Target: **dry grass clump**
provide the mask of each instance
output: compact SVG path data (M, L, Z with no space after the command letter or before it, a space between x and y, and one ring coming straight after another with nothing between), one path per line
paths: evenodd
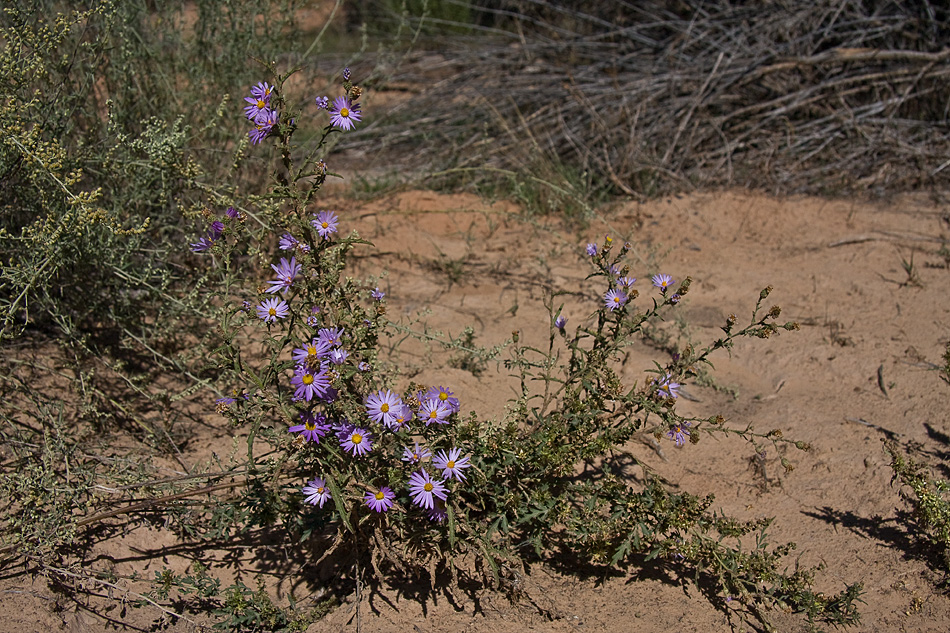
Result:
M438 42L442 55L416 53L392 73L391 84L424 87L347 145L379 148L380 141L405 154L408 142L432 165L461 167L536 168L539 160L570 166L614 191L640 197L697 187L738 185L786 193L867 193L875 195L920 188L944 189L950 176L950 60L948 12L923 1L793 0L774 2L593 2L579 10L565 2L483 0L467 35Z

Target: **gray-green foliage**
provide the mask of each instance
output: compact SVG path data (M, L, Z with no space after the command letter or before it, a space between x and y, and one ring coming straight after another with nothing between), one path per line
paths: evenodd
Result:
M190 434L183 405L197 387L207 382L206 369L190 346L205 335L205 321L215 311L207 287L216 282L195 267L187 245L210 215L256 191L256 174L241 162L246 130L238 101L257 74L253 58L268 58L306 44L296 34L294 2L280 0L251 3L223 0L188 2L11 0L0 7L0 384L0 434L4 463L0 484L4 500L0 527L3 557L16 553L35 566L65 561L78 527L135 498L171 496L182 489L182 482L147 483L160 480L150 459L157 451L178 457L178 445ZM173 526L176 520L177 504L165 501Z
M241 120L226 104L242 93L254 72L252 58L273 56L279 40L293 31L291 2L249 3L205 0L195 3L102 2L81 10L63 2L7 2L0 17L0 90L5 97L0 107L0 252L0 333L10 338L27 326L46 327L75 338L112 328L137 330L146 313L167 315L169 288L193 282L193 272L177 264L191 226L182 226L183 213L234 198L220 182L233 168L226 145L240 136Z

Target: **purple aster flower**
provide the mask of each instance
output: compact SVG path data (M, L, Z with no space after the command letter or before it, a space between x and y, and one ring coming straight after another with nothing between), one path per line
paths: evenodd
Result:
M254 128L248 132L249 137L252 144L255 145L260 144L270 133L273 127L260 124L255 124Z
M195 243L190 244L192 252L199 253L205 252L211 248L214 244L215 240L209 236L203 236Z
M436 499L433 507L428 511L427 516L430 521L441 522L445 520L448 516L445 502L438 499Z
M340 348L336 348L331 350L328 356L329 360L335 365L340 365L344 363L349 355L349 353L345 350Z
M276 293L282 291L286 291L292 284L297 275L302 271L302 265L296 262L295 257L291 257L290 262L285 258L281 258L280 265L270 265L277 275L277 280L267 282L272 286L265 292L272 293Z
M315 371L303 363L295 368L295 374L291 381L291 385L295 387L295 398L309 401L316 397L321 398L325 395L330 386L330 380L325 368L321 366L319 371Z
M315 218L311 221L312 226L316 229L319 235L326 240L329 240L331 235L337 232L338 228L338 216L332 211L325 210L318 213Z
M636 282L636 278L633 278L628 276L624 276L617 279L617 286L621 288L628 289Z
M230 206L226 209L225 213L228 218L235 219L241 219L241 214L234 206Z
M355 425L350 424L347 420L343 419L339 424L333 426L332 429L339 441L342 442L348 437L350 433L356 429Z
M674 440L677 446L683 446L690 435L690 433L687 429L690 425L689 421L682 423L677 423L672 426L667 433L667 437Z
M257 117L261 115L269 106L269 99L267 99L251 96L244 99L249 105L244 107L244 112L247 118L251 121L255 121Z
M334 347L338 347L342 345L342 337L344 333L344 328L321 328L317 333L319 338Z
M681 295L677 293L673 293L670 297L670 303L674 305L678 304L679 303L681 299Z
M313 505L318 505L321 509L326 501L330 499L331 495L325 481L321 478L315 478L307 485L303 487L302 491L305 496L304 501Z
M565 327L567 322L567 318L562 315L558 315L554 322L554 326L559 330L563 331Z
M452 413L456 413L460 411L460 403L458 398L454 397L454 393L443 387L431 387L420 400L436 399L446 404Z
M611 289L605 294L604 299L605 306L612 311L623 307L628 300L628 295L621 290L615 289Z
M425 509L432 509L434 506L434 498L436 497L444 501L447 497L448 492L444 485L444 480L433 480L425 470L421 470L410 475L408 483L409 490L413 503Z
M303 347L294 349L292 355L292 359L298 364L312 363L325 358L330 354L331 346L328 342L318 338L313 338L311 342Z
M431 457L431 451L419 445L417 440L412 448L406 446L404 449L402 460L403 461L413 464L419 463L423 460Z
M596 255L598 250L596 243L588 243L586 247L586 254L592 257Z
M402 405L394 409L394 422L387 427L396 432L404 428L408 428L409 424L414 417L414 413L409 405L403 404Z
M351 102L350 99L344 96L340 96L334 100L332 108L329 110L331 117L330 121L332 125L346 131L353 129L356 123L361 121L361 113L359 104Z
M266 109L254 119L254 128L249 133L252 144L258 144L272 132L273 128L279 122L279 113L272 110Z
M610 266L608 271L611 276L615 277L619 277L621 273L621 270L619 266L614 264Z
M383 424L388 427L392 427L396 422L396 415L397 409L401 408L403 404L399 396L390 390L386 389L367 396L365 403L367 413L371 419L377 423Z
M350 426L341 440L340 444L343 449L355 456L361 456L370 452L372 448L372 435L365 429Z
M277 244L281 251L299 251L303 253L310 253L310 245L302 242L289 233L284 233Z
M370 370L370 366L368 362L364 361L360 361L358 365L358 369L362 372L366 372Z
M447 479L455 478L464 482L465 476L461 471L471 466L468 456L460 458L461 453L461 449L455 448L449 450L448 456L444 451L440 451L433 461L433 467L443 470L442 475Z
M273 89L273 87L267 81L256 84L258 85L251 88L251 92L252 97L262 99L269 103Z
M208 230L208 235L211 239L216 240L223 236L225 227L223 222L219 220L214 220L211 224Z
M674 279L670 275L666 274L657 274L652 277L652 284L656 287L660 289L665 293L670 286L675 283Z
M319 444L321 438L327 434L333 426L327 423L327 418L321 413L313 414L309 412L301 412L300 417L302 424L296 425L289 428L288 431L292 433L300 433L304 437L305 441L311 441Z
M364 497L365 504L371 509L378 513L386 512L392 507L395 496L390 487L384 486L376 492L367 492Z
M350 69L346 66L342 72L342 76L344 81L349 81L351 76Z
M308 326L316 329L319 325L319 318L314 314L308 316L306 321Z
M452 412L448 404L436 398L431 398L423 401L420 406L419 411L419 418L425 421L427 427L432 423L443 424L448 424L448 419Z
M371 294L372 299L376 301L381 301L385 296L385 292L380 290L380 288L376 287Z
M282 235L278 245L281 250L295 250L300 242L298 239L288 233Z
M324 96L319 96L315 98L315 103L318 108L323 109L329 109L329 101L328 97Z
M258 317L262 319L266 322L276 322L276 320L285 318L289 313L289 307L286 302L276 297L272 297L263 301L256 309Z
M672 381L671 376L668 372L664 377L664 378L653 381L658 384L657 393L663 397L668 398L678 398L678 389L680 388L680 384Z

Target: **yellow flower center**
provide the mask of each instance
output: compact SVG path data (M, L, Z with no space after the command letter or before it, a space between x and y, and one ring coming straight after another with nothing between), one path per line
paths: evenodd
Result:
M446 401L448 397L448 394L444 392L440 392L438 396L439 400L444 401Z
M437 419L438 416L437 411L433 410L434 411L431 411L429 415L430 419Z
M266 103L263 99L259 99L257 102L257 107L261 109L263 109L266 107Z
M360 434L353 434L351 437L351 442L355 445L357 445L361 443L363 438Z
M388 412L390 408L387 402L380 405L380 410L383 414Z
M305 374L302 379L303 384L306 385L311 385L314 381L314 380L313 376L309 374Z
M340 116L345 117L349 117L350 113L348 108L342 108L339 112Z
M431 492L433 489L433 485L431 482L427 482L423 487L426 492Z
M375 498L378 500L383 500L385 497L384 493L381 491L380 491L375 494Z
M268 311L269 316L273 317L277 317L276 316L277 313L275 308L271 307Z
M318 353L317 352L316 348L311 344L312 345L308 345L307 350L308 355L310 356L314 356Z
M323 494L324 488L325 487L320 487L316 489L318 494Z
M450 460L446 462L446 466L448 469L452 469L455 468L455 462L454 460Z
M314 422L310 421L309 421L305 423L305 428L306 430L311 431L315 430L316 426Z
M321 227L325 229L327 229L329 226L328 222L325 221L321 223Z
M615 303L619 303L620 302L620 298L619 296L616 296L612 298Z

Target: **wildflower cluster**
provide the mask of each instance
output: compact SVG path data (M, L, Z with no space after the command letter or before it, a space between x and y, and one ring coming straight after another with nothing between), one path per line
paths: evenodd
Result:
M667 306L676 306L688 291L691 281L688 277L674 293L669 292L677 282L671 275L664 273L654 274L650 280L653 288L659 292L660 300L652 299L652 305L641 313L633 303L640 295L636 288L637 278L631 275L630 267L624 263L625 254L630 250L630 243L625 243L617 250L613 240L608 234L602 244L588 243L584 250L595 270L589 278L602 278L606 283L606 290L602 296L602 304L595 333L581 328L569 343L574 354L581 352L578 344L582 339L592 335L608 348L596 356L604 354L608 357L624 345L627 338L637 332L649 320L659 318L661 309ZM684 363L678 354L673 354L673 362L664 368L657 365L655 372L659 375L648 382L644 395L660 403L672 403L679 395L681 377L694 375L696 363L702 360L693 358ZM691 436L687 429L693 426L691 422L679 419L672 415L666 425L666 436L682 447ZM567 319L559 310L553 320L553 326L565 338Z
M447 480L465 481L464 470L470 467L470 457L462 455L462 449L455 447L440 450L435 456L425 445L427 435L433 443L439 443L438 432L424 432L430 425L449 425L460 410L460 402L449 389L439 386L415 393L411 401L418 403L416 410L390 389L379 389L363 397L363 416L352 423L344 419L334 424L323 412L304 411L300 414L301 424L290 427L289 432L300 433L306 443L320 444L320 440L332 432L344 457L361 458L374 453L384 453L381 460L392 462L399 456L404 465L413 469L405 482L404 490L413 505L425 511L429 520L442 521L447 515L445 503L450 491ZM363 496L364 505L376 513L384 513L393 508L397 498L392 486L398 487L405 477L404 472L399 479L376 487L366 483L368 490ZM317 477L302 489L307 502L321 507L331 496L322 477ZM319 354L318 348L333 353L326 341L315 340L308 350L298 349L294 355ZM340 393L333 393L330 403L338 397ZM320 489L319 495L314 495L315 485Z
M252 144L259 144L274 131L274 127L279 123L280 114L276 107L274 96L274 87L266 82L262 82L250 90L250 96L244 98L248 105L243 109L247 119L255 126L248 133Z
M202 253L211 249L218 240L222 238L225 234L226 227L224 222L220 220L213 220L205 234L195 243L191 244L191 250L196 253ZM228 207L225 213L226 217L232 220L242 219L240 213L233 207Z
M414 384L402 395L385 386L387 380L377 373L374 360L377 334L385 325L385 292L375 286L354 287L353 281L339 278L345 253L362 241L355 235L340 237L340 216L328 209L309 210L306 205L327 174L326 163L319 161L305 164L313 180L301 178L289 192L291 213L276 214L278 255L254 302L245 299L236 313L235 326L257 327L275 353L265 367L255 370L235 346L225 349L227 363L241 366L234 379L244 381L243 392L255 392L254 398L220 398L216 408L233 419L263 420L277 414L294 440L287 443L272 435L275 446L294 458L306 483L299 489L303 503L318 507L348 527L360 507L365 516L390 515L396 509L409 520L440 523L450 515L452 495L466 482L466 470L472 467L471 457L456 439L461 403L447 387L420 388ZM280 117L280 78L274 86L264 81L253 87L243 114L256 125L250 136L255 145L272 133ZM349 131L363 118L358 101L362 91L351 83L348 68L343 74L345 94L331 103L328 97L318 97L315 104L331 113L321 144L332 130ZM225 233L219 221L193 251L204 252ZM287 142L295 129L285 129Z
M250 96L243 98L247 104L244 108L244 114L253 127L248 133L251 143L256 145L275 133L282 119L282 115L279 109L283 102L276 87L265 81L259 83L250 90ZM362 93L361 87L351 84L349 68L343 72L345 94L335 98L331 104L327 96L319 96L314 99L317 107L328 111L330 116L330 126L345 131L351 131L362 119L362 113L358 99ZM295 119L289 119L289 124L293 125Z

